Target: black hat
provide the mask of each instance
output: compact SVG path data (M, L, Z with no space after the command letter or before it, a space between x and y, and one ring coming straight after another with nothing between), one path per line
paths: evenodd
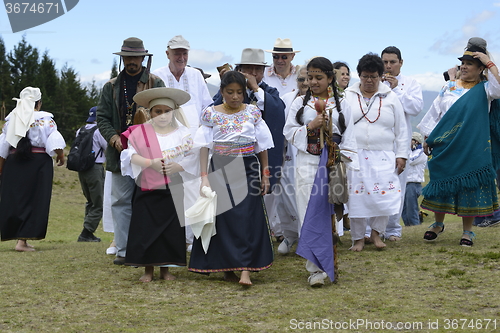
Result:
M472 45L466 49L463 56L458 58L458 59L462 61L467 59L468 60L474 60L478 62L482 65L482 62L478 59L473 57L475 52L480 52L486 54L486 50L484 48L474 45Z

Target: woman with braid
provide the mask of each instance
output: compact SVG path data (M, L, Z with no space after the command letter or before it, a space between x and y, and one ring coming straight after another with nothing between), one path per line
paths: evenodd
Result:
M295 99L290 109L284 129L285 138L297 148L296 166L296 198L300 225L302 226L306 213L307 207L314 185L314 181L320 159L321 150L320 137L321 139L320 127L331 118L331 131L333 139L340 147L343 154L357 164L357 150L356 141L353 130L353 124L349 107L339 97L335 84L335 76L332 63L324 57L315 57L307 64L307 73L309 88L304 96L300 96ZM309 282L311 286L322 286L327 275L315 264L308 260L305 267L310 273ZM315 106L317 102L324 105L325 112L317 112Z

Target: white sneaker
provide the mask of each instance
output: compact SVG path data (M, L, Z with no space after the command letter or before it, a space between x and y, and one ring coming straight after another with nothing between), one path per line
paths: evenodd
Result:
M326 272L318 271L317 272L311 273L310 277L309 275L308 282L309 282L311 287L320 287L324 285L324 280L327 276Z
M106 249L106 254L109 255L116 255L117 251L117 248L115 247L110 247Z
M283 238L285 239L282 241L278 247L278 253L282 254L286 254L290 252L293 245L296 241L296 240L292 242L287 238Z

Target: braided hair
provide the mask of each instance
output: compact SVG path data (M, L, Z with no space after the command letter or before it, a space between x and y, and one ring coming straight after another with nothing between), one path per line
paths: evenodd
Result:
M345 131L346 127L344 114L342 112L340 102L339 94L337 88L335 75L333 65L327 58L321 57L314 57L307 65L308 70L312 67L319 69L326 74L328 78L332 78L332 82L329 84L332 88L335 100L336 108L339 114L338 123L339 121L339 127L341 134ZM312 95L310 88L308 88L303 100L303 105L298 111L296 115L296 120L300 125L304 125L302 118L305 106L306 106Z

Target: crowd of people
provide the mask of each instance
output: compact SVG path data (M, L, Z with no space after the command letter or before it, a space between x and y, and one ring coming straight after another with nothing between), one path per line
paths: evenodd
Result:
M154 266L160 267L160 279L175 280L168 268L187 266L189 271L204 274L223 272L224 280L252 286L251 273L269 268L274 261L273 236L279 243L278 254L288 254L298 241L297 253L305 258L310 286L322 286L326 278L335 279L332 264L335 251L324 251L336 243L335 236L349 230L352 242L351 251L360 252L369 242L379 249L386 247L385 241L399 241L402 236L401 218L405 226L420 225L419 195L423 195L421 207L433 212L435 221L424 235L425 241L435 241L444 230L445 213L461 216L464 228L458 244L471 247L475 236L472 228L475 218L484 218L483 226L495 225L498 208L496 170L500 168L500 77L497 67L490 58L485 40L477 37L470 39L460 60L461 66L448 71L449 79L418 126L421 133L412 131L411 119L423 110L422 88L415 80L401 73L403 58L398 47L390 46L380 52L363 54L355 68L360 81L350 85L351 71L347 63L314 56L303 67L292 64L295 54L291 40L278 38L272 50L245 48L238 63L220 68L220 89L213 99L209 94L203 71L187 66L190 43L178 34L167 43L168 65L151 71L151 56L141 39L133 37L125 39L118 54L124 67L118 75L104 85L98 105L90 110L87 122L77 133L91 131L94 166L78 174L86 202L82 233L78 236L78 242L100 242L94 234L101 219L114 234L113 246L106 252L115 255L113 264L145 267L140 282L151 282L154 278ZM16 240L15 250L23 252L36 250L26 241L42 239L46 236L52 184L54 155L58 165L64 165L66 145L51 114L41 110L41 91L28 86L20 94L16 107L7 117L0 139L0 225L1 241ZM422 189L427 161L429 170L429 183ZM265 62L265 51L272 55L272 65Z

